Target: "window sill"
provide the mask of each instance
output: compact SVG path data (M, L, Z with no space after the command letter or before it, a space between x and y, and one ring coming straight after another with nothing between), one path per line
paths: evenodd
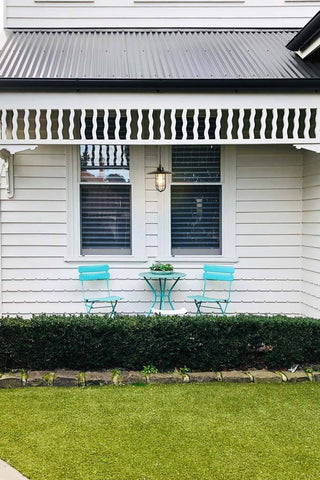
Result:
M161 258L156 259L161 262L184 263L210 264L211 263L217 264L218 263L238 263L239 259L236 257L208 256L202 256L176 256Z
M64 257L64 261L67 263L93 263L100 262L98 263L116 264L121 264L119 268L127 268L128 264L132 264L137 263L144 264L148 263L148 258L142 258L130 256L105 256L103 255L99 256L95 256L82 256L68 257Z
M179 4L184 3L200 4L198 3L207 4L234 4L243 3L246 1L244 0L134 0L134 3L148 3L152 4L157 3L174 3ZM294 0L297 1L299 0ZM302 0L305 1L307 0ZM313 1L315 0L310 0Z
M95 0L34 0L36 4L37 3L94 3Z
M136 268L135 264L143 264L144 268L149 262L159 261L164 263L187 264L198 264L194 267L199 269L199 265L208 264L231 264L238 263L239 259L235 257L207 256L185 256L163 257L165 258L158 257L155 259L151 258L127 256L104 256L84 256L64 257L64 261L67 263L105 263L111 265L117 265L118 268Z

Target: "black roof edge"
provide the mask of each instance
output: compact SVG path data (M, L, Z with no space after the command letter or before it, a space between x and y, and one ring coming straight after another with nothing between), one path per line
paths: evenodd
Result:
M295 36L286 46L289 50L297 52L299 50L320 31L320 10Z
M127 91L138 90L187 90L215 89L222 90L243 90L254 89L273 90L277 89L316 90L320 89L320 77L318 78L280 79L132 79L128 80L122 79L16 79L0 78L0 89L5 90L28 89L49 89L54 91L59 90L93 90L97 89L102 90Z

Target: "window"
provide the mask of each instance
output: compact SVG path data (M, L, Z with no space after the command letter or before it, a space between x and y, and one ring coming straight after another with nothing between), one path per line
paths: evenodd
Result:
M131 196L129 146L105 145L82 145L80 149L81 174L80 183L80 210L81 224L80 228L81 242L81 255L97 255L110 254L119 255L123 254L130 255L132 250L131 241Z
M172 147L172 174L171 197L171 255L221 255L221 210L222 198L221 185L220 146L215 146L180 145Z
M130 262L144 262L150 257L167 261L184 262L234 261L236 257L235 235L236 219L236 146L179 145L145 148L141 145L110 145L103 145L73 146L68 149L70 157L67 163L67 244L65 262L102 261L116 265L126 265ZM165 168L174 172L169 176L167 189L161 193L155 191L153 178L146 174L158 163L160 157Z

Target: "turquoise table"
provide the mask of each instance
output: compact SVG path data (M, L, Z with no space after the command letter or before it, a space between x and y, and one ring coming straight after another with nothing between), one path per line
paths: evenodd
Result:
M154 299L150 309L147 315L149 316L153 308L159 299L159 310L165 309L165 303L166 298L172 310L175 310L171 301L171 294L175 286L180 279L185 277L187 274L180 272L158 272L142 272L138 275L143 278L147 283L152 291L154 295ZM167 286L167 280L172 281L173 282L166 294ZM151 281L154 280L158 283L159 289L155 288Z

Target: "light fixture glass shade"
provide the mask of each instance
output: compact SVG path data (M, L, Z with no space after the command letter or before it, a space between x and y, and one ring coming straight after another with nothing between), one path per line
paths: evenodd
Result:
M154 174L155 176L155 188L158 190L156 191L163 192L166 188L166 174L171 174L171 172L169 171L165 171L161 164L159 164L156 171L150 172L148 173L150 174Z
M166 188L166 174L161 172L155 174L155 185L156 189L160 192L163 192Z

